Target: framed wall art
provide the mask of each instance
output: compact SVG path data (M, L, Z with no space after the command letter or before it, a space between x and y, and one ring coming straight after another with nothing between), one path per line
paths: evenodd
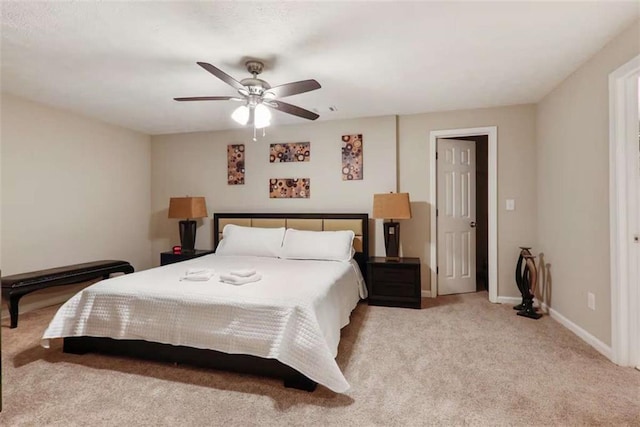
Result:
M271 178L269 181L269 198L310 198L310 178Z
M270 144L270 163L287 162L306 162L310 161L310 142L299 142L297 143L292 143Z
M342 180L363 180L363 139L362 134L355 134L353 135L342 135Z
M228 185L243 185L245 182L245 144L231 144L227 146L228 178Z

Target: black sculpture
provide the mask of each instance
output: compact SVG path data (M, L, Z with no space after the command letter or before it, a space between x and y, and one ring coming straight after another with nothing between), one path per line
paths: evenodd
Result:
M522 295L522 303L514 307L515 310L518 310L517 315L523 316L528 318L539 319L543 315L536 312L536 308L533 306L533 302L537 281L537 270L535 264L535 257L528 251L532 248L526 247L520 247L521 251L517 263L515 275L517 285Z

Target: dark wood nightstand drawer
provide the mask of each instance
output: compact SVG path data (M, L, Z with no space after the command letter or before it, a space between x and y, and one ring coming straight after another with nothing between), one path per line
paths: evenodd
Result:
M373 275L373 282L391 282L395 284L406 284L413 285L415 282L415 270L412 268L398 268L394 266L383 265L372 269Z
M402 307L421 308L421 293L420 260L417 258L402 258L398 261L388 261L384 258L380 257L371 257L368 262L368 276L369 304L374 305L397 306Z
M393 296L404 297L411 296L415 294L415 283L409 283L378 281L374 279L372 282L372 291L373 295L378 296Z

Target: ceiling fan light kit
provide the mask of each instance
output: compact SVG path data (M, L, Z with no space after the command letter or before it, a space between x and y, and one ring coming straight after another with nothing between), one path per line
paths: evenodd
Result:
M315 121L320 115L297 106L280 101L278 99L318 89L322 86L314 79L288 83L273 87L267 82L257 77L264 70L264 65L261 61L251 60L245 63L246 68L253 76L238 81L210 63L198 62L197 64L209 72L237 90L241 97L219 96L185 97L173 99L177 101L196 101L227 100L243 102L243 104L234 110L230 118L243 126L249 124L253 126L254 134L253 140L256 141L256 129L263 129L271 125L271 116L270 108L289 114Z
M248 123L249 117L250 112L248 107L244 105L241 106L235 109L231 116L232 119L236 122L242 125L246 125Z
M255 113L254 124L255 128L259 129L264 128L270 126L271 114L270 110L262 103L255 106L254 115Z

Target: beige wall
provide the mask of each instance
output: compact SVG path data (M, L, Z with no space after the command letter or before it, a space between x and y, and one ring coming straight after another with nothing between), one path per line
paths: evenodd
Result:
M0 132L0 278L2 275L2 237L1 239L2 233L2 208L1 210L2 204L2 136ZM2 102L0 102L0 127L2 124L2 119L3 113ZM1 133L1 127L0 130Z
M399 120L399 191L410 192L414 218L403 223L402 238L404 255L419 256L423 262L422 275L423 289L430 289L430 243L429 166L429 135L431 131L439 130L497 126L498 134L498 172L498 296L520 296L513 277L520 246L525 245L536 247L536 188L535 105L515 106L401 116ZM516 199L516 211L505 211L506 198Z
M268 129L266 138L251 142L247 130L152 136L152 226L154 262L159 263L159 253L179 243L177 221L167 219L168 200L171 196L202 195L206 197L210 215L217 211L330 211L371 212L372 194L377 192L396 191L398 178L400 191L409 191L412 200L413 218L402 222L402 249L405 256L421 257L423 289L430 290L429 275L429 164L428 151L430 130L487 126L498 126L499 188L499 296L519 296L512 278L520 244L536 245L535 205L536 201L535 160L535 107L530 105L394 117L382 117L306 124ZM364 181L343 182L339 171L341 135L348 133L364 133ZM268 198L268 178L285 176L312 177L311 199L306 200L273 200ZM312 154L310 163L269 164L268 159L269 142L310 141ZM243 142L246 146L247 173L245 186L230 186L226 184L226 144ZM209 249L212 244L211 220L207 219L199 224L196 247ZM373 237L375 253L383 256L382 221L376 220ZM505 198L516 198L517 210L509 213L503 209ZM529 175L521 171L532 171Z
M298 125L268 128L266 137L259 136L257 143L251 140L252 131L248 129L219 132L205 132L156 136L152 137L152 209L153 263L159 264L159 253L170 249L172 245L179 244L177 220L167 218L168 203L171 196L201 195L206 197L209 218L201 221L197 232L196 247L202 249L212 248L212 215L216 212L372 212L372 193L396 191L396 116L361 119L306 123ZM341 135L363 133L364 157L363 161L364 179L359 181L342 181L341 168ZM311 197L307 199L269 199L269 178L311 178ZM269 144L280 142L311 142L311 158L309 162L269 163ZM227 185L227 145L245 143L246 163L245 185ZM382 220L369 222L377 230L372 236L372 249L379 254L384 254L384 244L381 236Z
M7 94L2 94L1 141L1 246L2 274L7 275L51 267L103 259L123 259L131 262L137 270L150 267L149 211L150 207L150 137L145 135L32 102ZM25 305L30 297L24 297Z
M550 270L553 284L551 306L555 310L606 344L611 345L609 221L609 136L608 74L640 53L640 26L637 22L617 37L549 94L538 104L537 139L538 173L538 216L539 250L544 252L546 261L551 264ZM587 308L587 292L594 293L596 301L595 312Z

